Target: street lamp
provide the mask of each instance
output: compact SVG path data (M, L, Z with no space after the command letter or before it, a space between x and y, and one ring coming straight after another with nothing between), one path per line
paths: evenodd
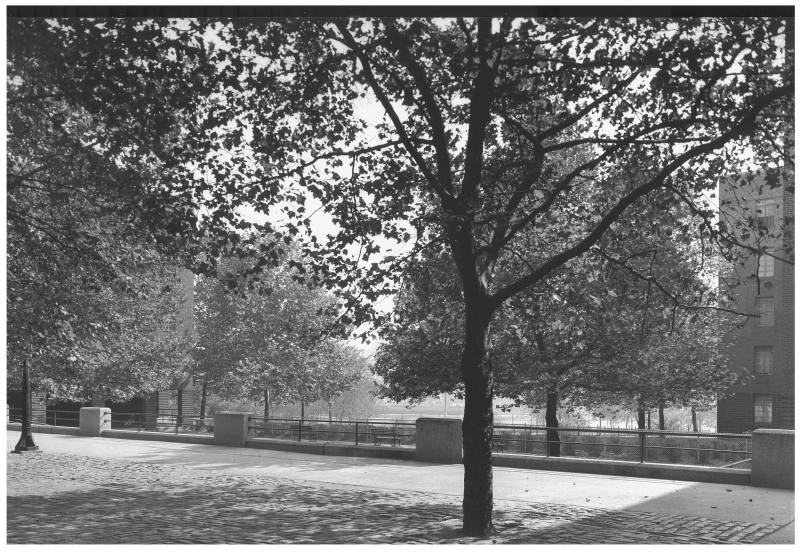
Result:
M32 437L31 428L31 392L27 357L23 361L23 413L20 439L12 452L14 453L33 452L41 452L34 442Z

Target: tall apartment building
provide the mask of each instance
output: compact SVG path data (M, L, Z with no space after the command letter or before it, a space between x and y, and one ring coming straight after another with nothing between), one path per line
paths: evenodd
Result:
M720 214L722 222L750 224L757 223L759 228L745 237L749 245L764 250L767 254L752 253L720 278L721 285L727 285L735 301L735 310L752 314L742 328L732 333L727 351L734 366L746 368L753 377L736 388L731 396L717 402L717 432L746 432L760 427L794 429L794 287L793 246L794 182L792 172L759 172L743 184L741 177L722 181L720 185Z

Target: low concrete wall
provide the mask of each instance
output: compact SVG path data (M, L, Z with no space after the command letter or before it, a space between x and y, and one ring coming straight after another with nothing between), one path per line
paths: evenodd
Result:
M251 448L274 450L289 452L335 456L346 456L380 458L388 458L408 460L415 460L415 450L411 448L367 445L355 445L341 442L291 441L268 438L251 438L246 441L246 447Z
M752 444L751 478L753 486L789 489L794 489L795 468L794 461L794 447L795 435L793 430L773 429L757 429L753 431Z
M444 463L462 463L462 422L458 419L434 418L418 418L416 422L416 459L423 462Z
M543 457L521 454L493 454L493 466L593 474L687 481L742 485L750 485L750 471L742 469L719 468L702 466L686 466L670 464L646 463L593 459L554 457Z
M248 412L219 412L214 415L214 444L225 446L245 446L249 429L249 419L252 414Z
M79 417L80 435L87 436L100 436L103 431L111 428L111 412L110 408L102 407L81 407Z
M56 426L37 424L31 424L31 429L32 433L55 434L80 435L80 428L76 427L70 427ZM21 431L21 423L17 422L9 422L7 425L7 430Z
M213 435L203 434L204 435L188 434L177 434L173 432L139 431L131 430L103 430L102 437L137 440L188 443L195 444L214 445L214 440Z

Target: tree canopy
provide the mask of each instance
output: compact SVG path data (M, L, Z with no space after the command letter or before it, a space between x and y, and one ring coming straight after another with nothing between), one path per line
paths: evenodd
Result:
M336 326L337 304L335 298L319 289L311 289L292 280L293 271L287 263L270 269L244 285L235 281L241 273L242 262L229 259L221 262L219 276L200 278L197 287L197 343L195 349L196 369L219 395L230 397L265 397L265 417L271 403L332 401L334 397L350 389L364 374L365 367L359 353L341 340L341 330Z
M53 40L37 44L44 25L9 25L8 89L7 192L7 356L10 382L18 379L21 360L26 357L34 361L34 381L54 398L83 401L99 390L114 400L126 400L137 394L169 386L188 367L191 344L184 334L178 315L181 292L175 266L180 260L158 247L132 205L142 198L140 166L119 165L96 149L93 137L103 125L98 118L60 93L56 58L46 52ZM46 51L31 51L35 44Z
M375 319L372 303L397 287L404 263L425 248L444 242L461 284L464 331L459 369L466 397L463 428L465 477L464 530L479 535L491 529L491 446L494 373L489 359L492 318L508 300L534 287L559 268L595 248L642 201L657 203L666 215L679 203L691 209L691 219L658 221L680 237L693 234L723 254L748 245L736 232L717 223L711 194L720 175L741 172L743 166L786 167L793 106L792 20L785 18L421 18L182 20L115 19L11 22L37 40L28 46L49 59L58 74L57 89L45 93L79 105L98 121L92 147L116 165L149 167L140 212L163 223L162 238L180 237L197 270L206 271L220 249L234 247L252 252L255 267L268 265L280 256L281 243L304 240L298 278L313 280L341 293L348 311L341 321ZM333 230L319 237L311 224L317 209L332 221ZM235 231L248 228L272 238L257 245ZM405 244L399 253L379 255L387 242ZM380 114L376 123L365 112L365 105L376 105ZM526 269L515 269L521 239ZM205 254L197 243L211 244L217 249ZM254 223L252 211L268 217Z

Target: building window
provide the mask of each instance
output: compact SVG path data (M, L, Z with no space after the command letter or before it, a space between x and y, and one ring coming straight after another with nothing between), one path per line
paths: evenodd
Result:
M775 218L777 210L777 206L774 200L757 200L757 216L759 227L763 228L769 231L775 230Z
M756 310L758 317L756 325L762 327L774 325L774 298L758 298L756 301Z
M772 396L756 395L754 398L754 422L756 423L767 424L772 423Z
M762 375L772 375L773 353L773 348L770 346L758 346L754 348L755 366L755 373Z
M758 256L758 277L763 278L774 277L774 257L768 254L764 254Z

